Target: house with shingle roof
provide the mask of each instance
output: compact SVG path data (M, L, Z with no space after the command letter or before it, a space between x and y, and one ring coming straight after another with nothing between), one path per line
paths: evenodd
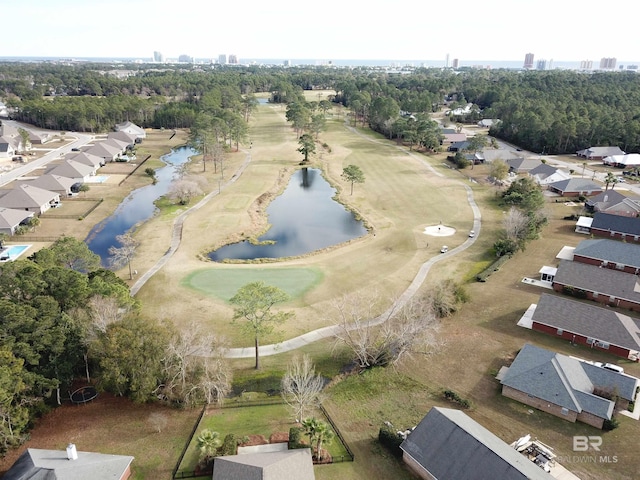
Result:
M608 156L619 155L623 155L626 153L616 146L601 146L599 147L591 147L576 152L576 156L590 160L602 160Z
M60 204L60 193L53 192L27 184L20 184L1 197L0 198L0 207L22 210L39 214L44 213L54 205Z
M309 448L262 453L251 453L214 457L213 480L315 480L311 453Z
M630 401L634 400L639 382L637 378L613 371L561 354L534 346L526 343L509 367L501 371L502 395L569 421L586 423L597 428L602 428L606 420L611 420L615 411L626 409ZM611 399L616 395L617 401Z
M63 176L73 180L73 183L84 182L88 181L91 176L95 175L98 168L68 159L57 165L52 165L52 167L47 173L51 175Z
M97 169L100 167L105 165L105 160L101 157L92 154L87 152L82 152L74 155L65 157L66 159L94 167Z
M405 464L422 479L456 480L498 479L503 480L551 480L553 477L463 412L455 409L432 407L428 413L407 437L400 446Z
M570 178L568 179L559 181L548 184L548 189L553 192L560 194L562 196L569 196L573 197L582 196L590 196L600 194L603 190L602 185L595 183L589 179L579 178Z
M128 133L125 131L119 131L115 132L111 132L107 135L107 139L114 139L126 143L129 148L133 147L136 142L136 135Z
M521 153L516 151L504 149L484 148L480 153L482 157L487 164L499 159L507 163L512 160L516 160L520 161L525 159L524 158Z
M467 137L465 133L445 133L443 134L442 135L443 139L442 143L447 144L451 144L466 141Z
M144 129L132 123L132 122L127 121L122 123L115 126L115 131L123 131L130 134L135 135L137 139L141 139L146 138L146 133Z
M640 245L612 240L606 239L591 239L589 240L584 240L577 245L573 251L573 261L616 270L637 275L640 274Z
M636 153L629 154L617 155L612 155L607 157L602 160L605 165L610 165L621 168L640 166L640 154Z
M640 276L606 268L602 268L584 263L580 263L575 261L561 260L551 287L558 292L603 303L613 307L617 307L640 311Z
M73 179L54 174L45 174L32 180L25 181L25 183L56 193L64 197L71 195L71 187L76 183Z
M640 242L640 218L636 217L630 217L600 212L594 214L589 231L592 235L602 237L629 242Z
M28 220L34 216L34 213L29 211L0 207L0 232L9 235L14 235L16 228L22 224L25 224Z
M609 189L585 201L585 208L592 212L601 212L632 217L636 217L640 215L640 197L628 196L617 190Z
M135 457L129 456L105 454L90 452L75 451L75 446L72 447L75 454L69 455L71 445L64 451L28 448L2 477L5 480L88 480L128 480L131 475L131 464Z
M543 293L537 303L532 305L532 329L566 340L570 342L616 355L626 359L637 360L640 356L640 318L632 317L611 309L604 308L560 296Z
M509 159L505 161L509 166L509 171L515 173L526 173L542 164L540 160L536 158L521 158Z
M122 151L121 147L113 146L103 141L97 143L91 147L86 150L85 149L85 153L91 154L99 157L103 159L105 163L112 162L119 156Z
M528 171L528 175L534 179L539 185L545 185L564 180L570 179L571 175L567 172L547 164L543 163Z

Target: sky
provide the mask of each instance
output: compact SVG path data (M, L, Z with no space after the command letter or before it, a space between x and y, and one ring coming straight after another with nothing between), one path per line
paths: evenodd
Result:
M73 58L90 57L151 59L154 51L161 51L166 58L176 58L182 54L204 59L233 54L240 59L314 59L325 61L345 59L430 60L457 58L462 62L502 60L523 61L526 53L533 52L536 60L573 61L592 60L596 66L602 57L614 57L621 61L640 63L640 44L635 30L618 23L614 26L601 18L624 18L624 12L635 18L640 8L629 0L610 0L604 3L571 0L460 0L453 2L431 2L427 0L324 0L319 2L294 0L110 0L106 2L90 0L0 0L3 29L0 45L0 57L54 57Z

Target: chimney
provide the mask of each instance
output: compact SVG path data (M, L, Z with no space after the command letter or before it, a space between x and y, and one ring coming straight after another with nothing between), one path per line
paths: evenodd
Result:
M77 460L78 456L75 444L71 443L69 443L66 449L67 455L68 460Z

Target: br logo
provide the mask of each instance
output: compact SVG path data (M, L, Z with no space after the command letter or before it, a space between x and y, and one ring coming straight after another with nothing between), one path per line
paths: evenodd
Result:
M595 451L600 451L600 447L603 441L601 436L573 436L573 451L580 452L584 452L592 449Z

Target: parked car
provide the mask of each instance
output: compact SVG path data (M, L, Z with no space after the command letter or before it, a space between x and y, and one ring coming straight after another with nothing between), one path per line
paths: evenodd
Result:
M443 246L440 251L441 253L445 253L448 252L448 246Z
M617 365L608 363L606 363L601 367L618 373L624 373L624 369L621 367Z
M468 236L471 238L475 237L475 232L476 231L472 230L470 231Z
M75 147L70 150L73 152L79 152L80 150L80 148Z

